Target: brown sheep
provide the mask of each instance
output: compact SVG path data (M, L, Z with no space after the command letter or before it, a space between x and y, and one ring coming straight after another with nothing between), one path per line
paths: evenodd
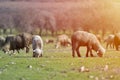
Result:
M98 56L101 57L103 56L103 53L105 53L105 49L103 48L98 40L94 34L83 31L78 31L74 32L71 38L72 44L72 56L75 57L75 50L77 53L78 57L81 57L79 50L79 47L82 46L86 46L87 48L86 57L88 57L88 53L90 52L90 55L93 56L92 51L92 49L96 51Z
M28 33L24 33L14 36L7 36L5 42L5 43L2 49L5 53L11 50L13 50L13 54L16 49L19 54L19 50L22 49L26 48L26 53L30 52L29 51L29 46L31 43L32 39L32 35Z
M67 35L63 34L61 35L60 35L57 37L56 48L59 48L61 46L67 46L71 45L71 41L69 37Z
M16 49L19 54L19 50L24 48L24 46L23 41L21 36L17 35L18 36L10 36L6 37L6 41L7 41L4 46L2 50L5 52L3 53L10 53L8 52L12 50L14 54L14 52Z

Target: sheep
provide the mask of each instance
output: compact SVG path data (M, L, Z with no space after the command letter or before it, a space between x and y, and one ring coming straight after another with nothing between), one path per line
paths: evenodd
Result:
M67 35L63 34L61 36L60 34L57 38L56 44L56 48L59 48L61 46L67 46L71 45L71 41L69 37Z
M33 57L42 57L43 53L43 42L42 38L38 35L34 35L32 39L32 43L33 53Z
M110 48L114 48L114 36L116 35L111 34L107 36L104 40L105 43L106 41L106 48L107 50L110 45Z
M114 44L117 51L119 50L120 40L120 33L116 33L114 39Z
M54 40L52 39L47 39L46 38L45 43L49 44L50 43L54 43Z
M86 46L87 48L86 57L88 57L88 53L90 52L90 54L93 58L92 49L96 51L98 56L101 57L102 57L105 52L105 50L100 43L94 34L83 31L77 31L73 33L71 37L72 45L72 56L75 57L75 50L77 53L78 57L81 57L79 50L79 47L82 46Z
M4 47L3 45L2 51L4 51L4 53L8 53L9 51L13 50L13 54L16 49L19 54L19 50L22 49L26 48L26 53L30 52L29 51L29 47L31 43L32 37L32 35L28 33L21 33L15 36L11 35L10 35L6 37Z

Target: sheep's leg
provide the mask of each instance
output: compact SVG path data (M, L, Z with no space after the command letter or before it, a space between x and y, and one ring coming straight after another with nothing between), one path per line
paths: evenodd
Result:
M75 51L76 50L72 49L72 57L75 57Z
M33 53L33 57L35 57L35 53Z
M106 49L108 49L108 42L106 45Z
M29 51L29 47L27 45L26 49L26 53L30 52Z
M111 43L111 48L115 49L114 48L114 43Z
M56 45L56 49L60 47L60 43L59 41Z
M115 46L117 51L119 50L117 43Z
M35 58L38 58L38 54L35 53Z
M112 44L110 42L110 48L112 48Z
M81 57L79 50L79 45L76 49L76 50L78 57Z
M16 51L19 53L19 50Z
M13 50L13 54L15 54L15 50Z
M42 54L39 54L38 57L42 57Z
M88 57L89 49L89 47L87 47L86 57Z
M87 47L86 57L88 57L88 53L90 52L90 56L93 57L92 51L91 47Z
M92 50L93 49L90 49L90 53L91 57L93 57Z
M67 47L67 44L64 39L63 46L66 47Z
M112 45L114 50L114 43Z
M72 57L75 57L75 53L76 51L79 57L80 57L79 48L78 44L76 44L78 43L72 40ZM77 48L78 46L78 50Z
M42 57L44 55L41 54L40 56Z
M39 58L40 56L40 54L36 54L38 55L35 57Z
M75 57L75 47L76 46L72 45L72 57Z

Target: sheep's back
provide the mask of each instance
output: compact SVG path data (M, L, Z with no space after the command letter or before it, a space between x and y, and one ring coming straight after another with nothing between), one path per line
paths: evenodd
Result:
M90 42L91 46L93 44L99 43L99 42L94 34L89 33L84 31L79 31L75 32L72 36L72 42L76 42L79 43L80 46L87 46Z
M43 42L41 37L36 35L33 37L32 44L33 49L39 48L42 49L43 47Z

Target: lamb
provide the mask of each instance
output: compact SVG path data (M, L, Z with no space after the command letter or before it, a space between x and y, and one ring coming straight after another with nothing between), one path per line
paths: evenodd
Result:
M43 42L42 38L38 35L34 35L32 39L32 43L33 53L33 57L42 57L43 53Z
M107 50L110 45L110 48L114 48L114 35L112 34L108 35L104 40L105 43L106 41L106 48Z
M57 38L56 44L56 48L59 48L61 46L67 46L71 45L71 41L69 37L67 35L63 34L61 36L60 34Z
M102 57L105 52L105 50L100 43L97 38L94 34L83 31L77 31L75 32L74 32L71 38L72 44L72 56L75 57L75 50L77 53L78 57L81 57L79 50L79 47L82 46L86 46L87 48L86 57L88 57L88 53L90 52L90 54L93 58L92 49L96 51L98 56L101 57Z

